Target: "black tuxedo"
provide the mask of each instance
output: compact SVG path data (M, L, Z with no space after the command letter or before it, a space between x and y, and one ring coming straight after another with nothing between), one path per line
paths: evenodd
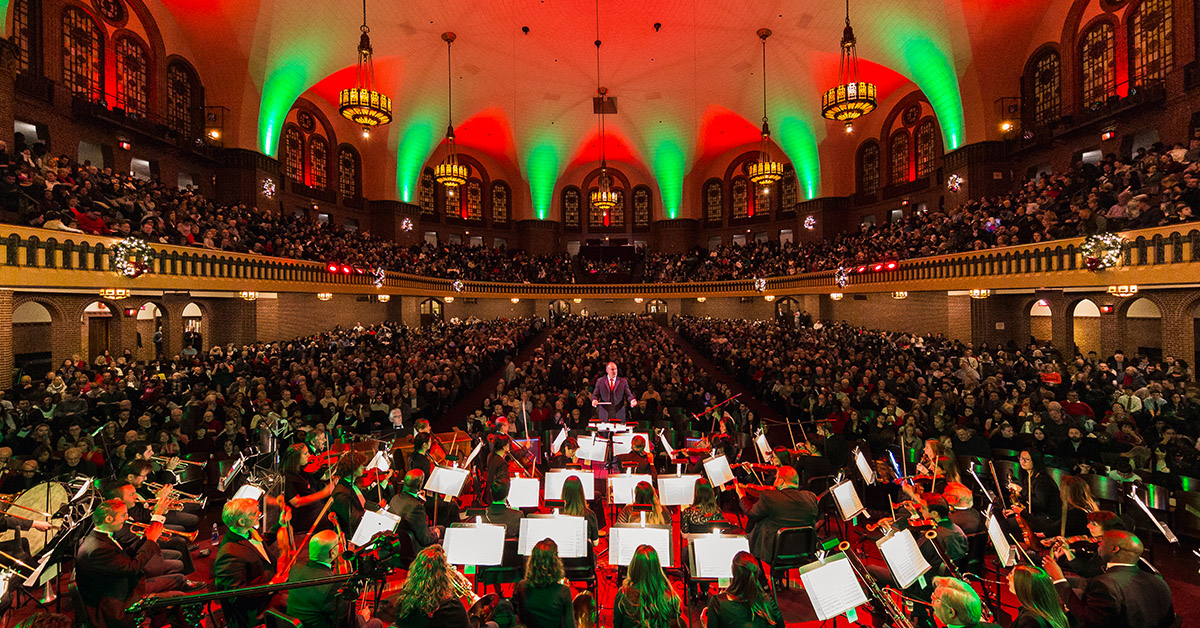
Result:
M76 552L75 565L75 580L91 623L101 628L115 628L132 627L137 624L126 616L125 610L129 604L147 595L144 570L147 564L161 552L157 543L147 540L135 551L119 547L107 534L94 529L83 540Z
M814 526L818 516L818 499L814 493L797 488L788 489L764 491L754 503L750 497L742 498L742 510L747 513L747 525L749 529L751 553L760 560L770 560L773 554L776 532L785 527Z
M597 405L599 420L604 421L614 421L625 422L627 413L626 409L629 402L636 399L630 389L626 378L616 377L611 387L607 375L596 380L593 392L593 398L601 402L611 402L611 405Z
M338 594L340 584L325 584L325 585L305 587L293 589L289 592L286 609L287 614L300 620L305 628L333 628L334 625L346 627L356 626L352 605L343 603ZM292 568L289 574L288 582L299 582L324 578L335 575L332 567L310 560L303 565L298 564Z
M432 468L432 462L425 454L416 452L415 451L409 456L408 467L409 470L420 469L424 474L425 479L428 480L431 474Z
M505 538L517 538L520 530L520 522L524 515L521 511L510 508L503 504L494 503L489 505L486 512L482 518L484 522L497 525L503 525L506 530Z
M1087 581L1082 598L1064 581L1055 583L1060 595L1073 616L1082 623L1082 628L1112 628L1125 627L1148 628L1165 628L1173 623L1174 615L1171 591L1164 579L1157 575L1141 571L1137 565L1119 565L1110 567L1102 574Z
M276 573L279 563L277 550L264 539L263 548L269 560L265 560L248 539L229 530L223 538L213 565L215 591L223 591L269 584ZM230 628L250 628L259 613L264 611L272 598L268 596L238 596L222 600L221 605Z
M361 520L365 510L378 510L378 504L367 500L364 494L344 478L337 483L331 496L333 500L332 508L342 532L348 538L352 537Z
M986 530L986 522L981 512L972 507L964 509L955 509L951 511L949 516L951 521L959 527L965 535L972 535Z
M400 493L390 500L388 510L400 517L402 521L414 535L417 542L422 548L434 544L437 540L429 528L426 510L425 500L419 498L408 493Z

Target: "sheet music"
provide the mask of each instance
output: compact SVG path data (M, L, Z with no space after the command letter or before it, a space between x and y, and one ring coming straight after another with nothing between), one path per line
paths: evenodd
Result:
M613 452L614 456L632 452L632 441L636 436L640 436L646 441L646 451L650 453L653 449L653 440L648 434L631 432L624 432L620 433L615 433L612 438L614 451Z
M390 457L382 451L377 451L375 455L364 470L377 469L382 473L386 473L391 470Z
M866 457L861 450L856 450L855 455L855 460L857 467L862 475L867 484L874 484L876 479L874 471Z
M582 435L577 438L579 446L577 457L582 460L587 460L601 462L605 460L607 452L608 440L594 435Z
M710 481L714 488L720 488L734 479L727 457L723 455L710 458L703 461L703 467Z
M56 577L58 572L57 565L53 568L54 576L47 576L46 580L39 581L41 576L46 569L49 562L53 556L54 551L49 551L44 553L39 561L33 573L25 579L24 586L29 587L38 587L51 577Z
M771 456L772 450L764 434L760 434L755 438L754 442L761 456L763 461L768 462L771 460Z
M671 526L654 526L648 525L643 527L639 524L613 524L610 529L609 565L627 566L638 547L642 545L651 545L658 553L660 562L663 567L673 567L673 563L671 543L672 531Z
M545 500L557 500L562 499L562 491L563 485L568 477L573 476L580 478L583 488L585 499L590 500L595 498L595 482L593 472L576 469L549 470L545 474Z
M560 452L562 444L568 437L568 430L564 427L559 432L552 442L551 454L557 454Z
M470 468L471 464L476 457L480 452L484 443L480 442L472 451L463 465L464 468Z
M425 484L424 490L454 497L458 496L470 472L465 468L438 466L433 468L431 473Z
M244 498L248 498L257 501L262 498L264 491L262 488L252 484L245 484L236 491L231 499Z
M503 525L483 524L454 524L447 528L443 543L448 563L455 565L499 566L502 562L506 529Z
M690 559L696 572L695 576L701 578L732 579L732 560L739 551L750 551L748 539L746 536L730 536L714 534L703 534L691 536L691 544Z
M510 487L507 502L508 506L512 508L535 508L539 506L539 501L541 489L541 483L539 479L535 478L513 477L510 481Z
M698 474L686 474L675 476L669 476L659 475L658 480L658 487L660 503L665 506L688 506L693 504L695 484L702 477Z
M675 457L675 452L670 445L666 438L665 433L659 432L659 438L661 443L669 459Z
M1012 547L1002 527L995 515L990 515L988 519L987 528L989 536L996 551L1002 567L1009 568L1015 562L1015 558Z
M921 552L910 529L903 529L879 540L877 544L895 579L900 588L906 588L931 568Z
M642 481L648 482L653 486L654 482L653 477L648 474L630 474L611 475L607 477L612 499L613 504L624 505L634 502L634 492L637 484Z
M864 511L864 507L855 487L848 479L831 487L831 492L838 506L844 520L848 521Z
M560 558L578 558L587 556L588 541L587 534L587 520L582 517L560 515L536 516L521 518L518 545L518 554L527 556L538 542L547 538L553 539L557 545Z
M394 531L401 520L400 516L385 510L373 511L366 510L363 514L358 527L352 536L350 542L360 547L367 544L377 533L387 531Z
M869 600L845 554L838 554L823 563L814 563L801 569L801 578L818 619L822 621L842 615Z

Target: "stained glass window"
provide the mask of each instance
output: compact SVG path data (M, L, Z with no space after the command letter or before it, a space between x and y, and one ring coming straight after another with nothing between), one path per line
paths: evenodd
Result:
M634 223L635 227L642 227L649 226L651 214L651 197L650 190L642 185L633 190L634 218Z
M328 145L326 139L320 135L314 135L309 138L308 186L317 190L327 190L328 180Z
M420 193L419 200L422 216L436 219L435 193L436 185L431 171L426 171L422 176L420 182Z
M148 56L144 47L131 37L122 37L116 40L115 50L116 88L116 106L123 108L126 112L143 116L148 116Z
M1032 82L1032 89L1034 122L1038 125L1046 125L1057 119L1060 114L1061 92L1060 88L1061 74L1061 64L1059 54L1051 49L1041 55L1034 64Z
M63 12L63 84L70 93L98 102L103 101L104 91L103 35L90 16L81 9L69 5Z
M736 219L749 217L749 184L747 179L742 176L738 176L733 179L732 186L732 218Z
M445 216L448 218L463 219L461 200L464 188L460 187L452 188L441 186L443 202Z
M918 178L925 177L933 172L935 159L935 144L934 124L931 118L921 123L916 132L917 150L917 161L916 166Z
M705 184L705 218L707 222L715 224L721 223L723 218L723 191L722 182L718 180L711 180Z
M35 48L37 40L37 26L34 21L31 6L31 0L15 0L13 7L13 29L12 40L18 47L18 71L27 72L33 67L33 61L37 52Z
M463 214L463 218L474 221L482 221L483 217L482 206L482 187L481 182L477 179L470 179L466 187L466 206Z
M339 193L343 199L351 199L360 197L360 191L358 187L358 159L356 153L348 147L344 146L339 148L338 158L339 170Z
M875 194L879 189L880 174L879 167L879 146L877 142L871 141L864 145L860 153L859 167L860 179L859 192L865 195Z
M492 183L492 219L494 223L503 224L508 222L509 216L509 191L507 187L503 182L498 181Z
M185 136L189 137L195 133L193 118L194 113L193 94L196 88L194 75L187 67L179 62L168 64L167 73L167 121L168 127Z
M573 228L580 228L580 191L572 186L571 188L564 189L562 203L564 222L565 226Z
M626 221L626 207L625 200L626 196L623 189L616 190L617 198L617 204L613 209L609 211L609 219L608 226L619 228L624 228Z
M785 168L784 176L780 183L781 193L781 204L780 213L785 214L794 212L798 202L798 189L795 171L789 166Z
M287 178L297 182L303 182L303 140L299 129L290 125L285 127L284 136L284 173Z
M1131 81L1135 86L1162 79L1173 66L1173 13L1172 0L1142 0L1132 18L1129 27Z
M1099 22L1082 37L1081 56L1082 94L1084 107L1106 101L1108 97L1116 94L1116 70L1114 45L1114 33L1112 25L1107 22Z
M891 184L894 185L908 182L910 170L909 138L908 131L901 129L892 135L890 143L890 164Z

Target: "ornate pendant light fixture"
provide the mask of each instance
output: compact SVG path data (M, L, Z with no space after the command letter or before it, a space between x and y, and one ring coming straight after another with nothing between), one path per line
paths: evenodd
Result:
M454 189L466 183L469 172L467 167L459 163L456 148L454 132L452 121L452 84L451 47L456 38L455 32L446 32L442 34L442 39L447 43L448 75L448 98L447 102L448 118L448 125L446 135L448 152L444 162L435 167L434 177L437 182L447 187L450 195L454 195Z
M767 98L766 93L767 87L765 50L766 40L772 33L771 29L761 28L756 32L762 43L763 112L760 151L758 161L748 166L748 177L754 183L760 186L767 186L781 179L783 175L784 166L781 162L773 161L770 156L770 135L767 112Z
M599 28L599 0L596 1L596 39L594 43L596 47L597 79L597 92L602 102L599 113L601 171L598 183L598 188L590 193L590 206L605 213L605 225L609 224L609 217L607 213L616 207L618 200L617 192L613 190L611 177L607 174L605 143L605 111L604 100L607 94L607 88L600 86L600 50L601 44Z
M844 122L847 134L853 130L853 121L873 111L877 105L877 87L872 83L859 80L857 63L856 40L851 26L849 12L849 0L846 0L846 23L841 43L841 56L839 76L839 84L825 92L822 99L822 115L827 119Z
M339 111L342 116L362 126L364 137L369 135L371 128L388 124L392 119L392 105L391 98L375 90L375 84L369 28L366 22L366 0L363 0L363 23L360 28L361 34L358 50L357 78L355 87L342 90L339 94Z

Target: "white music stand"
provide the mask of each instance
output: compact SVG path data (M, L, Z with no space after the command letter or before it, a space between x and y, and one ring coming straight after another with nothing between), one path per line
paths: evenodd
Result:
M720 488L734 479L727 457L723 455L706 458L702 463L705 472L714 488Z
M510 481L509 493L507 500L508 506L512 508L538 508L540 502L541 484L540 480L536 478L512 477Z
M829 488L831 493L842 517L845 521L849 521L858 515L864 512L865 508L852 482L848 480L844 480Z
M457 497L461 492L462 488L470 473L469 469L463 468L443 466L436 466L432 470L423 488L427 491L440 494L448 498Z
M732 559L741 551L750 552L748 537L741 535L725 535L717 533L685 535L690 546L689 557L690 569L696 578L724 580L732 579Z
M664 506L691 506L694 501L695 483L702 477L698 474L669 475L661 475L657 478L660 503Z
M910 529L896 530L877 541L877 545L887 564L898 586L902 589L906 588L921 577L931 569L931 565L924 558Z
M562 489L567 478L573 476L578 477L582 483L585 499L590 500L595 499L595 482L593 472L576 469L558 469L545 472L545 500L562 500Z
M608 484L613 504L622 505L633 503L636 486L643 481L650 483L652 487L655 479L649 474L626 473L624 474L612 475L608 476Z
M814 562L799 569L801 579L816 614L818 620L824 621L845 614L858 606L867 602L868 598L849 560L843 552L821 561Z
M531 515L521 519L518 541L518 554L527 556L538 542L548 538L554 540L557 545L560 558L581 558L587 556L588 546L587 520L583 517L560 515Z
M660 564L664 567L673 567L672 547L673 529L670 525L644 525L636 523L618 524L611 525L609 533L609 565L627 566L637 548L643 545L651 545L659 555Z
M446 552L447 562L453 565L498 566L502 563L506 530L504 526L484 523L456 523L447 528L443 544Z

